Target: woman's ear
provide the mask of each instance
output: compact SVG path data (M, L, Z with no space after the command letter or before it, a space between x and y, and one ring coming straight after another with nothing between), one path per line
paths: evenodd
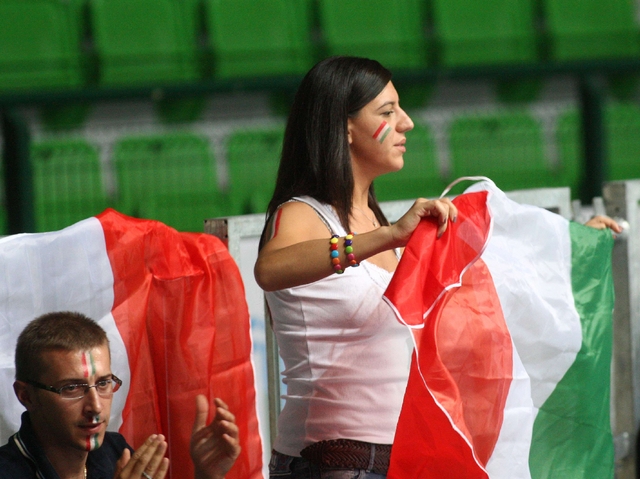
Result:
M347 129L348 137L348 141L349 145L351 145L353 140L352 137L352 128L353 126L351 118L348 118Z
M22 381L16 380L13 384L14 392L17 398L24 407L29 411L33 408L33 402L32 393L27 384Z

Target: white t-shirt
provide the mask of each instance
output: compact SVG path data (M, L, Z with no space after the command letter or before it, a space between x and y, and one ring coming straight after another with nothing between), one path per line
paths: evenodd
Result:
M342 275L335 274L310 284L266 293L281 357L285 363L284 381L287 386L286 402L278 420L278 434L273 448L284 454L298 457L301 449L317 441L343 438L382 444L392 444L407 381L413 343L408 329L399 323L389 305L383 301L382 296L392 276L391 272L362 260L359 267L348 267ZM305 202L315 209L333 234L346 235L333 208L308 197L294 199ZM329 244L327 240L327 257L329 262Z

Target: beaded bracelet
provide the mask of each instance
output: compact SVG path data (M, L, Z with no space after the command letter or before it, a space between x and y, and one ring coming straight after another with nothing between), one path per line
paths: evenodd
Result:
M356 259L353 250L352 241L355 233L351 232L345 237L345 252L347 256L347 259L349 263L349 266L355 267L360 266Z
M340 262L338 247L338 240L339 236L334 234L330 240L330 254L333 267L334 271L338 274L343 274L344 270L341 265Z
M339 253L338 248L339 236L334 234L330 240L330 255L334 271L338 274L344 273L344 269L340 263ZM349 233L345 238L344 244L345 248L345 251L349 266L356 267L360 265L357 261L353 252L353 245L352 241L355 233Z

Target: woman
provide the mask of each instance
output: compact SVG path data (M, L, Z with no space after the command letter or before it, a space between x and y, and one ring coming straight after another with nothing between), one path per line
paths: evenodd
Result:
M390 308L381 298L398 263L399 253L423 217L439 222L438 236L446 230L448 222L456 220L457 210L449 200L418 199L398 222L390 226L376 200L372 185L374 178L401 169L407 133L414 125L400 106L398 95L391 81L391 73L374 60L350 57L333 57L320 62L305 76L296 95L288 121L275 191L270 203L255 272L256 281L264 289L285 369L283 373L287 388L286 403L278 420L278 432L270 467L272 477L309 478L384 478L408 375L412 343L407 329L399 324Z

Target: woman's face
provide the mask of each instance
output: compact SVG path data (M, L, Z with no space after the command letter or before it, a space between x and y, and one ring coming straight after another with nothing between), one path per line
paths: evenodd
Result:
M413 123L409 116L399 107L399 98L396 90L390 81L377 97L363 107L356 116L348 119L348 140L350 145L352 165L355 177L360 176L370 181L383 174L400 170L403 165L403 155L406 150L405 145L406 140L405 133L413 128Z

